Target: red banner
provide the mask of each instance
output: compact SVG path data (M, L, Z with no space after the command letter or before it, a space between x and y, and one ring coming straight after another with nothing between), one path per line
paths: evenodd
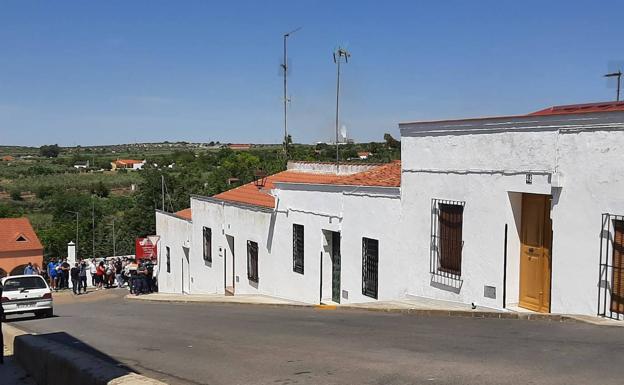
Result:
M148 238L137 238L135 241L135 249L136 249L135 253L136 259L157 259L157 246L151 242Z

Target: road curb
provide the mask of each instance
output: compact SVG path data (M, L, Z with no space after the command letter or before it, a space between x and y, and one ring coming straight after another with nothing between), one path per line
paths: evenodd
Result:
M20 365L38 384L61 385L79 385L83 384L104 385L162 385L166 383L134 373L87 353L48 339L41 335L29 333L14 326L3 323L2 330L4 341L8 349L13 352L14 358Z
M377 312L410 315L428 317L458 317L469 318L510 319L534 321L564 322L589 324L597 326L610 327L624 327L624 321L619 324L615 323L609 323L573 315L550 313L528 313L505 311L498 312L494 311L466 310L432 309L400 308L382 307L366 307L346 305L291 304L287 303L270 303L238 302L215 300L205 301L178 299L157 299L146 297L128 295L124 298L133 301L172 303L223 304L236 305L248 305L272 307L309 308L317 310L337 310Z

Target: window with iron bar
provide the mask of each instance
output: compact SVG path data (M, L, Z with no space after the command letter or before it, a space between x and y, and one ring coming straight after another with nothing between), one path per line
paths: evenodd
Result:
M208 262L212 262L212 247L211 228L203 227L203 259Z
M293 224L293 271L304 275L304 226L297 224Z
M362 240L362 294L369 297L376 299L378 298L378 260L379 244L378 240L363 237Z
M461 274L463 240L462 236L463 216L465 202L461 201L453 201L437 199L432 199L431 248L431 272L435 274L451 278L459 278Z
M253 282L259 282L258 271L258 246L257 242L247 240L247 267L248 279Z

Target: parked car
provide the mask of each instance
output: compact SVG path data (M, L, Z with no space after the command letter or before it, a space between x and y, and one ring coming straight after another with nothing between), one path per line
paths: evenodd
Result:
M38 317L49 317L53 316L53 303L52 292L47 283L41 276L35 275L17 275L2 278L3 291L1 301L5 316L9 314L14 314L33 313Z

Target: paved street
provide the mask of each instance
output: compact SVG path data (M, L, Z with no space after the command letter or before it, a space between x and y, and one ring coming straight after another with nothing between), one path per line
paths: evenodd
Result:
M124 300L122 289L88 294L78 299L69 298L66 294L55 296L57 317L50 319L29 319L11 320L15 326L39 333L64 332L143 374L175 384L522 384L623 384L624 330L620 328L573 323L488 319L420 317L385 313L237 305L149 303ZM87 346L57 334L55 338L64 339L73 346L86 349Z

